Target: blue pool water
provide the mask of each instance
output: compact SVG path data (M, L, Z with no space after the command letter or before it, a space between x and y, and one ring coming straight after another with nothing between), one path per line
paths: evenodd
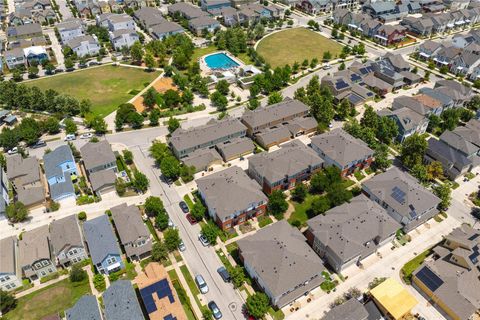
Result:
M229 57L224 53L216 53L218 54L213 54L206 57L205 61L207 65L210 69L229 69L240 66L239 65L239 64Z

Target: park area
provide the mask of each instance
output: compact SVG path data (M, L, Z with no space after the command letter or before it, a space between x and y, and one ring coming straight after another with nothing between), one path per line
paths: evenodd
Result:
M342 46L336 42L325 37L313 31L303 28L296 28L294 29L289 29L272 34L266 37L260 41L256 49L259 54L265 58L266 62L270 64L273 68L288 64L291 66L296 62L301 63L306 59L310 60L316 57L318 61L322 61L324 52L329 51L333 59L341 53Z
M80 297L91 292L88 280L82 282L72 283L68 278L54 284L19 298L16 308L4 315L2 319L11 320L38 320L50 315L55 315L61 313L70 308L75 304Z
M104 117L111 113L121 104L127 102L147 86L152 81L159 76L160 72L147 72L142 69L109 65L107 66L97 67L51 77L44 77L38 80L32 81L25 83L28 86L35 86L44 91L48 89L52 89L60 93L69 95L80 100L85 99L89 99L92 103L93 107L91 111L94 115L98 115Z

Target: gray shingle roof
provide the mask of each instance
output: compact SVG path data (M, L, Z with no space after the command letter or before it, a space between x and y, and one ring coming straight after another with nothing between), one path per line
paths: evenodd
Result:
M140 210L134 205L127 206L125 203L111 208L112 216L122 244L126 244L134 241L142 237L149 238L150 234L147 228L143 222L141 216Z
M91 295L84 295L77 301L73 307L65 311L66 320L102 320L97 300L95 296Z
M16 26L12 26L7 28L7 37L25 36L33 34L42 33L42 29L40 24L36 23L30 23L32 24L28 24Z
M266 107L256 109L252 111L246 110L242 117L242 122L246 123L253 128L263 126L276 121L287 118L300 113L306 112L310 109L306 105L297 100L287 99L279 103Z
M151 28L151 32L159 36L166 33L182 31L184 30L182 26L181 26L177 23L169 21L167 21L157 24Z
M46 153L43 157L44 164L45 174L48 179L52 177L59 177L63 175L63 173L60 167L61 164L67 161L75 162L70 148L68 145L61 145L52 151L48 153Z
M242 155L248 153L252 153L255 148L255 146L251 139L245 137L241 138L235 139L233 141L225 142L226 143L217 144L216 147L220 152L223 156L225 160L229 159L235 156Z
M83 224L84 233L93 263L95 265L102 262L109 254L117 255L121 254L117 241L107 215L103 215L87 221Z
M206 169L210 166L216 162L222 162L222 158L218 152L214 149L207 148L209 149L200 149L195 151L191 153L186 157L185 156L182 160L185 165L190 167L191 166L195 167L197 173L198 172Z
M367 320L369 315L367 311L363 305L355 298L351 298L346 302L342 305L336 306L332 309L324 316L322 320Z
M97 191L105 187L107 187L115 185L116 180L116 176L115 172L111 169L106 169L108 170L103 170L92 173L89 175L89 179L91 184L94 191Z
M322 150L325 155L336 162L341 166L344 167L358 160L361 160L373 156L374 152L365 142L352 136L340 128L312 137L311 142L312 144Z
M16 273L15 256L15 243L16 239L12 236L13 237L8 237L0 240L0 273L8 273L12 274Z
M76 215L72 215L58 220L53 221L50 225L50 238L53 251L56 254L60 253L66 247L83 247L84 245L83 240L77 219Z
M233 214L248 209L253 204L267 203L267 198L263 193L259 184L247 176L247 175L240 167L234 166L221 171L201 178L197 180L197 185L199 190L205 197L205 201L211 211L215 212L222 221Z
M240 252L245 261L250 267L254 269L261 281L275 297L279 296L290 290L293 291L282 297L278 304L281 306L297 298L306 292L315 288L323 282L323 278L320 274L325 269L319 257L308 245L305 238L299 230L292 227L287 221L282 220L264 228L252 235L237 241ZM300 285L297 289L294 288Z
M98 42L93 36L89 35L86 35L78 37L72 39L67 42L67 46L73 49L79 46L84 42L88 42L90 44L99 44Z
M163 18L162 13L158 9L150 7L143 7L138 10L134 12L134 15L136 19L137 19L148 28L164 22L167 20Z
M440 139L452 147L462 152L468 156L478 152L479 148L468 141L467 142L464 138L449 130L446 130L440 137Z
M27 206L43 201L45 198L45 192L40 176L40 169L38 159L34 157L29 157L24 159L21 155L18 154L6 157L8 175L13 184L15 185L17 194L18 200Z
M20 267L28 265L38 260L45 259L51 259L49 243L48 239L49 235L49 229L47 224L43 226L26 232L22 236L22 240L19 240L18 245L18 249L19 265Z
M104 301L105 309L105 314L106 320L144 320L143 314L136 295L131 283L127 280L118 280L113 282L110 287L106 289L102 296Z
M109 163L116 162L116 158L108 141L107 140L103 140L98 142L89 142L80 148L81 155L86 169L89 170Z
M388 214L380 205L362 194L352 199L350 203L346 203L328 210L324 215L319 215L307 221L310 230L321 243L330 251L343 262L348 261L355 257L360 256L365 257L375 250L379 244L396 232L401 226L392 218Z
M276 182L288 176L292 176L312 166L316 166L320 167L324 161L319 157L315 151L308 147L298 140L292 140L292 141L282 145L280 149L269 153L265 152L255 155L249 158L249 167L251 167L269 182L272 183Z
M212 25L219 24L219 22L213 18L212 18L208 16L202 16L191 19L189 22L189 25L194 28L198 28L205 27Z

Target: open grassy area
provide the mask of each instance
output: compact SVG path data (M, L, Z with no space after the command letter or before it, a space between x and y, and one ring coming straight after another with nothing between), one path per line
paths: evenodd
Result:
M59 313L63 313L66 309L71 308L77 301L80 297L91 292L89 284L87 280L80 283L71 283L69 279L65 279L45 288L39 290L18 299L18 303L16 308L5 315L2 319L11 320L36 320L41 319L46 316Z
M117 67L108 65L50 77L44 77L38 80L32 81L25 83L28 86L37 86L42 90L53 89L61 93L67 94L80 100L89 98L93 105L92 112L96 115L104 117L111 113L121 104L126 102L133 97L130 91L134 90L140 91L158 76L160 72L146 72L141 69L126 67Z
M432 249L428 249L423 252L419 254L414 258L408 262L402 267L401 272L403 279L407 284L411 283L412 274L423 262L431 253L432 255Z
M186 314L188 320L195 320L198 318L196 318L192 309L190 299L189 299L185 290L181 284L178 275L174 269L168 271L168 274L171 280L175 290L176 291L180 301Z
M197 296L201 294L200 293L199 289L196 284L191 274L186 265L182 265L180 268L181 271L196 302L200 309L202 306L202 304Z
M266 37L258 44L257 49L258 53L265 58L266 62L270 64L274 68L278 66L283 66L287 64L291 66L296 62L301 63L306 59L310 60L316 58L322 62L324 52L329 51L334 59L341 51L342 46L336 42L310 30L303 28L294 28L281 31Z
M306 223L306 222L309 218L307 214L308 209L310 208L313 201L315 199L320 197L321 196L317 195L308 194L305 199L302 203L298 203L293 201L292 202L295 208L295 211L293 212L288 220L291 223L296 220L300 221L302 225Z

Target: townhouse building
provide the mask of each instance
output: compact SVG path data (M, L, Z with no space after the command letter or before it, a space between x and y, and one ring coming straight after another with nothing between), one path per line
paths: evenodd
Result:
M101 47L97 37L94 35L83 35L85 36L80 36L70 40L65 44L71 48L74 53L79 57L91 56L95 56L99 54Z
M18 266L17 253L17 239L14 237L8 237L0 240L0 289L4 291L9 291L14 290L22 286L21 277Z
M29 207L44 203L45 199L45 191L40 172L40 167L38 159L35 157L30 157L24 158L19 154L14 154L16 155L6 156L6 162L7 170L9 174L9 179L15 193L15 200L22 202L25 206Z
M60 36L60 38L63 44L65 44L69 41L77 37L79 37L85 35L85 34L83 22L81 19L74 18L76 19L71 18L73 19L68 19L61 22L56 25L56 27Z
M72 181L72 176L78 176L77 167L70 148L68 145L62 145L48 153L44 154L43 159L45 175L49 186L50 198L54 201L58 201L76 196Z
M65 268L89 258L88 257L88 253L85 246L83 236L76 215L71 215L62 219L54 220L50 225L50 239L52 254L55 259L56 264Z

